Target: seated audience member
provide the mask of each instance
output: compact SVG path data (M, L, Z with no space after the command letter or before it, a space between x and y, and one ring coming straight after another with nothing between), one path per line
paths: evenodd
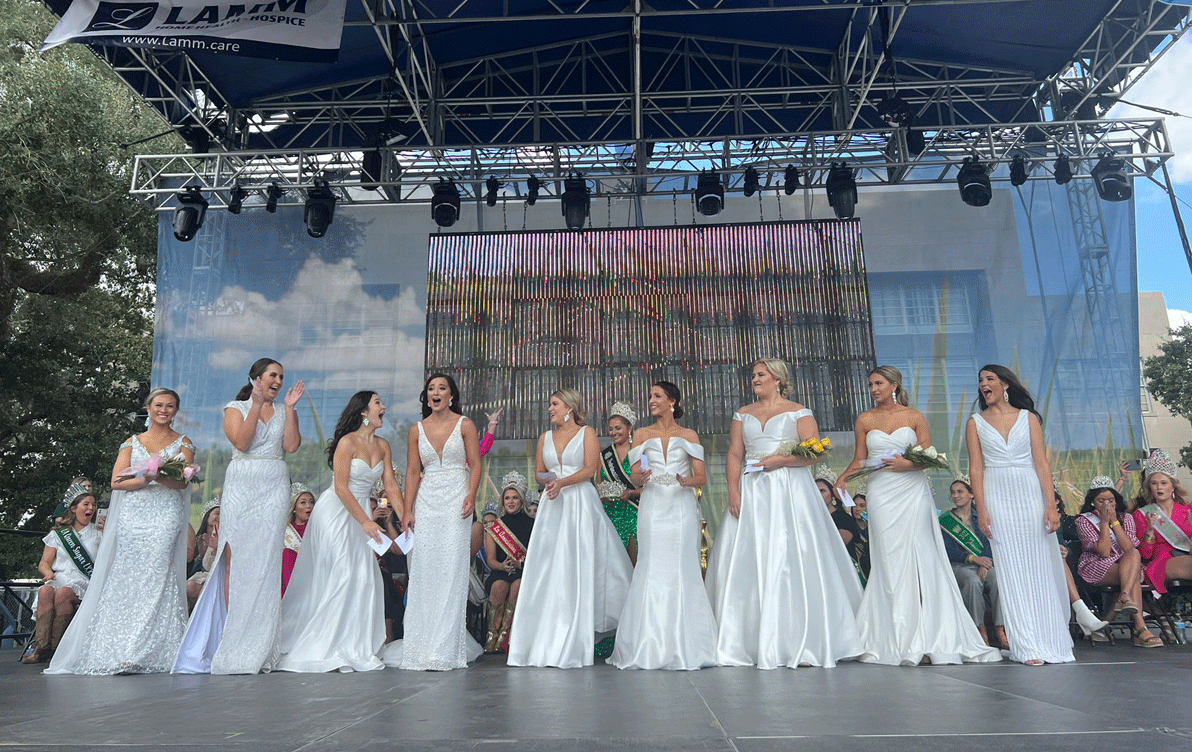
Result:
M384 554L377 556L382 581L384 600L384 615L387 643L404 637L404 602L405 586L408 574L406 557L395 541ZM401 535L399 513L384 495L383 481L377 480L370 495L370 512L373 519L390 539L394 540ZM404 473L396 473L399 486L403 485Z
M1056 533L1060 543L1059 548L1071 606L1076 621L1082 632L1094 642L1107 642L1109 638L1103 631L1108 623L1097 618L1082 598L1069 561L1070 546L1078 548L1082 547L1075 518L1066 514L1064 501L1056 483L1053 498L1062 523Z
M1160 594L1165 594L1171 581L1192 581L1192 509L1185 491L1176 477L1176 467L1170 456L1164 450L1155 450L1144 464L1143 492L1145 504L1133 513L1144 570L1151 587Z
M515 471L506 474L502 480L502 516L485 527L485 551L490 570L485 582L490 611L484 652L490 653L508 650L508 637L521 584L522 570L533 527L533 519L524 513L524 499L528 491L527 481L521 473Z
M293 570L306 528L315 504L315 497L308 487L301 483L296 482L291 484L290 493L292 502L287 526L284 536L284 546L282 554L282 594L284 595Z
M220 497L213 497L204 507L195 547L197 555L190 568L193 573L187 578L186 591L188 610L192 610L208 579L210 570L218 550L218 537L220 513Z
M1076 521L1083 549L1078 564L1078 573L1083 580L1091 585L1121 587L1121 593L1105 619L1110 622L1118 612L1132 617L1134 633L1133 642L1136 646L1148 648L1161 647L1162 641L1148 630L1142 615L1141 562L1134 520L1128 512L1125 500L1113 485L1110 477L1100 476L1094 479Z
M851 514L843 509L841 504L833 492L833 485L835 481L835 474L825 468L818 472L815 481L822 498L830 513L833 521L851 557L856 558L854 554L854 543L860 532Z
M987 644L1009 650L1002 613L995 566L989 541L979 528L972 489L965 477L951 483L950 492L953 508L940 516L939 521L943 534L944 545L965 605ZM994 639L990 639L986 625L987 603L994 627Z
M867 496L863 493L859 493L853 497L854 505L851 510L854 521L858 529L858 534L854 542L855 561L860 568L865 579L869 576L871 563L870 558L870 550L868 529Z
M24 664L35 664L49 660L72 619L90 580L95 556L98 552L101 534L92 523L97 509L95 496L81 485L72 485L70 490L76 494L55 517L58 521L52 530L43 539L45 546L38 568L44 582L37 595L34 638L20 659Z
M537 512L539 503L536 499L531 498L526 505L526 514L532 519L536 517Z
M471 535L470 552L473 557L479 555L484 565L485 572L487 572L487 563L484 557L484 530L498 518L498 507L490 502L479 515L479 519L473 522Z

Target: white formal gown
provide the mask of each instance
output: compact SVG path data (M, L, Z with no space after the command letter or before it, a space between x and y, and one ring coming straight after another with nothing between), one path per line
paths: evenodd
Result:
M415 503L414 547L408 555L409 583L404 621L404 638L385 645L382 658L385 664L403 669L444 671L464 667L482 653L481 648L466 630L466 616L471 519L460 518L469 483L466 453L461 430L462 416L457 421L444 445L441 458L428 439L420 421L418 444L423 473Z
M831 667L862 652L854 614L861 599L861 586L856 572L808 467L743 474L741 481L741 507L739 519L727 513L712 548L706 582L719 627L716 660L720 665L749 666L767 669L805 665ZM805 409L776 414L763 426L755 416L734 412L733 420L741 422L747 459L774 455L783 441L799 439L797 421L812 411Z
M108 675L128 673L164 673L170 670L186 625L185 576L189 491L174 490L154 482L139 491L113 491L107 522L94 563L93 574L77 611L45 674ZM131 438L132 464L143 464L150 456L138 437ZM180 437L160 452L166 457L178 454L184 439Z
M661 438L651 438L628 453L631 465L645 455L653 472L640 495L637 532L638 560L618 626L615 648L608 662L622 669L653 669L692 670L715 665L717 629L700 568L700 512L694 490L680 486L675 475L691 476L693 460L704 460L703 447L680 437L670 437L665 454Z
M1045 500L1034 465L1030 442L1030 429L1027 410L1020 410L1007 439L979 415L973 415L984 463L984 488L985 504L991 519L991 547L997 571L1005 626L1010 646L1010 659L1016 661L1041 660L1048 663L1073 662L1073 644L1068 627L1070 610L1064 566L1056 536L1045 530L1045 515L1050 499Z
M892 665L918 665L926 655L935 664L1001 661L1001 653L985 644L964 604L944 546L928 481L923 472L882 470L870 475L867 490L869 535L871 550L871 570L857 618L865 646L861 661ZM865 436L869 459L877 459L891 453L901 453L916 443L916 431L905 425L890 434L873 428Z
M610 518L605 514L594 486L586 481L563 487L555 500L542 496L528 550L509 647L508 665L571 668L594 665L595 634L616 630L634 568ZM584 429L579 430L566 445L561 457L557 455L552 431L547 432L542 446L546 468L561 479L580 471L584 464Z
M278 633L278 649L281 655L275 670L313 673L333 671L368 671L385 668L379 656L385 641L383 584L376 558L359 523L350 515L332 485L320 496L311 514L286 593L281 602ZM349 490L367 515L371 488L384 471L382 462L371 468L362 458L350 460Z
M284 431L284 406L276 405L270 422L258 421L248 453L235 450L226 472L223 487L219 533L220 547L209 577L194 608L173 669L175 673L250 674L271 670L277 656L276 641L281 588L281 555L290 504L289 479L282 446ZM252 401L230 401L224 409L236 409L246 418Z

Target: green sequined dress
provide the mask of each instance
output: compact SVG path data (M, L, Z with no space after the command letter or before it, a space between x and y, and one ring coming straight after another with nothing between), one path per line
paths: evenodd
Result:
M624 545L628 548L631 539L636 539L638 510L631 502L618 500L604 503L603 507L613 523ZM594 652L596 657L600 659L606 659L610 657L615 647L615 637L610 636L596 644ZM627 455L622 461L622 466L627 476L631 473L631 467ZM602 481L610 480L603 466L600 473Z

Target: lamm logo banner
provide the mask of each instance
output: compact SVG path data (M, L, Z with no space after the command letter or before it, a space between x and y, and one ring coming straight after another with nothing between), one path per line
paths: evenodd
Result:
M207 0L74 0L60 21L42 45L43 50L68 42L267 58L281 60L331 63L337 61L342 33L346 0L275 0L271 2L214 4Z

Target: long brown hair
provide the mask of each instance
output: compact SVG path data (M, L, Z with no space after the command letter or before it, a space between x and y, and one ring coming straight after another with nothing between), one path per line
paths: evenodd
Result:
M1035 403L1032 396L1014 373L1006 367L995 364L986 364L980 368L978 373L986 371L992 373L1007 386L1006 393L1006 400L1013 408L1029 410L1042 424L1042 416L1035 408ZM988 408L983 395L978 391L977 403L982 411Z

